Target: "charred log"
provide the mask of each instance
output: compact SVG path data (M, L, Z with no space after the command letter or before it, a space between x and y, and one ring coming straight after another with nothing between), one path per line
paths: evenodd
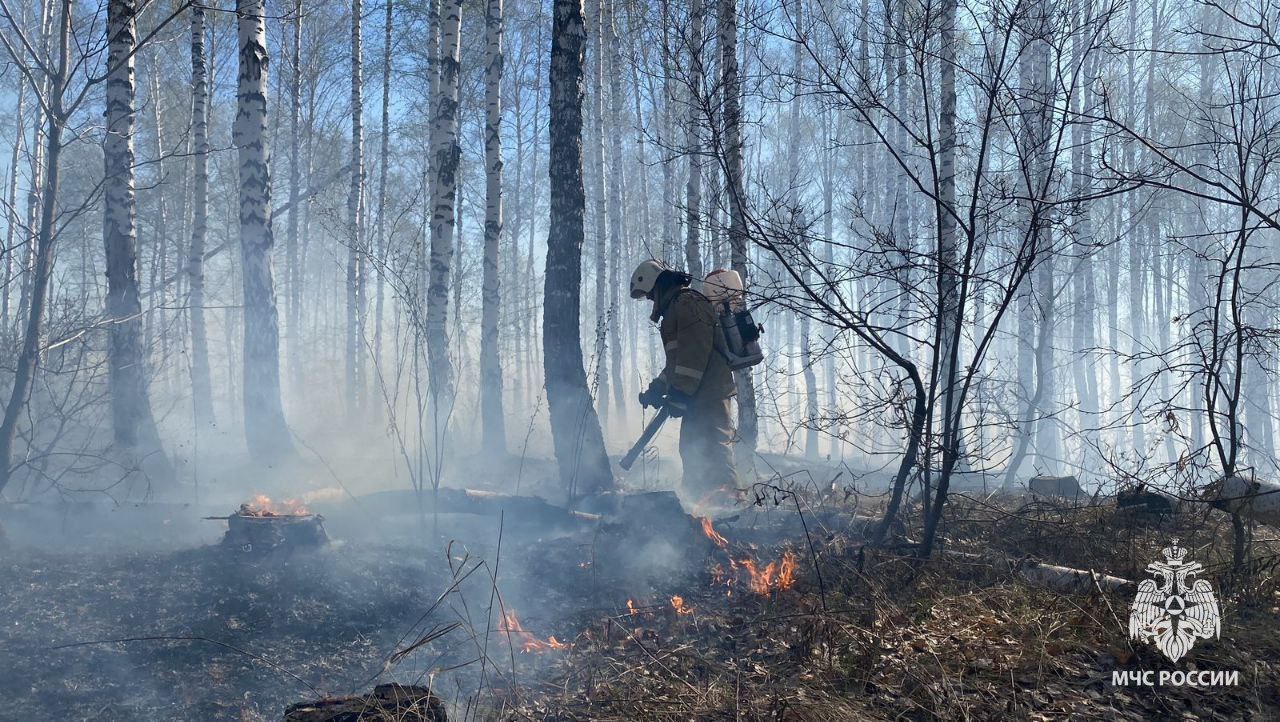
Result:
M338 698L295 704L286 709L283 722L448 722L444 704L426 687L395 684L378 685L370 694L356 697Z

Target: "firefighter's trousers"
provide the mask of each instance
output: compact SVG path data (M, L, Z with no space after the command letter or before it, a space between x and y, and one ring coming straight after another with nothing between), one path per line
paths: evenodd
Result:
M718 398L712 395L696 394L691 401L689 409L681 420L679 447L683 468L683 487L685 492L699 500L722 489L737 489L738 480L733 461L733 443L735 432L731 415L731 398Z

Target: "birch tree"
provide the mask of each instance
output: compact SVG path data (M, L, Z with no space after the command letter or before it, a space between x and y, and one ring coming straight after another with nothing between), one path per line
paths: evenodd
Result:
M107 6L108 45L106 91L106 125L103 147L104 164L103 229L108 290L106 302L106 321L109 332L108 363L114 440L121 452L160 462L157 472L166 466L148 395L147 362L143 342L142 310L138 285L137 241L133 135L135 115L134 59L136 39L136 6L133 0L111 0Z
M729 206L729 236L731 269L739 273L748 289L748 229L744 206L746 199L743 178L742 88L737 55L738 31L737 0L717 0L721 83L723 95L722 124L724 136L723 147L724 168ZM755 391L751 368L736 371L739 446L737 455L740 462L753 459L758 441L758 426Z
M586 33L581 0L553 0L550 76L549 167L550 213L545 276L543 323L543 352L545 381L555 452L563 485L571 498L612 488L614 482L595 408L587 386L582 351L580 321L582 254L584 235L585 192L582 174L583 150L582 146L583 70Z
M293 446L281 403L278 320L272 266L273 245L267 102L269 61L266 40L264 0L237 0L239 63L236 119L233 128L233 142L237 149L238 163L242 289L244 313L243 346L243 382L244 424L248 450L255 459L264 460L293 454Z
M377 260L374 296L375 301L373 344L375 370L381 368L383 337L384 290L385 267L388 256L386 223L391 130L390 121L393 20L394 0L385 0L384 7L383 62L382 72L381 123L382 131L380 140L376 238L374 250Z
M365 175L363 123L362 0L351 0L351 171L347 205L347 221L348 225L346 279L346 399L348 413L354 415L363 405L364 376L362 367L365 307L364 292L365 287L363 242L364 236L363 192Z
M432 192L431 238L425 325L429 359L429 385L436 420L445 419L454 398L452 361L450 355L450 341L447 326L449 298L450 271L454 252L458 171L460 152L458 141L458 95L461 0L446 0L441 18L441 41L438 58L438 74L431 139L435 177Z
M687 111L685 131L685 152L687 156L687 178L685 198L685 215L686 227L685 254L688 273L696 280L701 280L704 275L700 233L702 194L702 153L699 120L702 107L703 53L704 0L690 0L690 26L687 41L689 59Z
M606 289L608 269L608 234L607 217L611 211L606 208L606 183L604 141L604 90L603 79L604 63L603 40L604 32L605 0L592 0L590 7L594 10L589 34L591 86L587 97L590 102L589 116L591 127L589 135L590 152L585 155L590 167L595 264L594 270L595 342L594 348L598 407L603 418L607 421L610 383L608 361L607 330L610 312L606 299Z
M289 216L286 240L287 269L286 324L290 340L288 347L288 366L292 389L297 390L302 375L301 362L302 351L301 300L303 277L299 247L300 221L303 213L301 193L301 175L303 160L301 144L302 104L302 0L297 0L294 5L290 22L292 52L290 58L290 135Z
M610 133L608 178L610 255L609 290L608 338L613 350L610 357L614 406L621 412L624 402L624 377L622 367L622 347L620 314L621 268L629 257L624 251L624 218L627 214L625 173L624 168L626 161L622 149L623 99L621 43L617 31L617 1L610 4L609 0L600 0L605 8L602 32L608 37L609 99L609 123ZM607 389L601 388L601 397ZM634 90L639 95L639 87Z
M503 203L502 192L503 172L501 130L502 111L501 88L504 61L503 48L503 0L486 0L486 39L488 62L486 66L486 114L485 137L486 189L486 211L484 228L483 287L480 360L481 370L480 384L483 446L486 454L505 455L506 451L502 372L498 342L498 326L500 314L500 284L499 251L503 225Z
M206 17L204 7L198 4L191 7L190 33L192 116L192 171L193 195L192 234L186 261L191 349L190 371L194 419L198 426L211 426L214 422L208 343L204 311L205 299L204 257L208 223L209 198L208 83L208 67L205 50ZM296 235L296 209L291 214L291 233Z

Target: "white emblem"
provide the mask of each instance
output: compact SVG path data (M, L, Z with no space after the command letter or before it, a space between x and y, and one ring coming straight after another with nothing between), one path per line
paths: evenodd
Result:
M1141 581L1132 607L1129 622L1129 632L1132 639L1153 643L1166 657L1175 662L1188 652L1198 639L1206 639L1220 636L1220 617L1218 605L1211 584L1205 579L1187 579L1205 570L1200 563L1186 561L1186 550L1178 546L1178 539L1173 539L1170 547L1162 549L1166 560L1151 563L1145 570L1155 576Z

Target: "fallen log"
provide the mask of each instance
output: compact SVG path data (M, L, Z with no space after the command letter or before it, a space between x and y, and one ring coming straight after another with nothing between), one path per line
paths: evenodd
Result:
M387 513L410 512L418 508L419 500L425 512L468 514L495 517L504 513L508 522L565 526L571 527L586 524L594 524L601 519L601 515L568 509L551 503L540 497L507 494L483 490L442 487L435 492L425 491L420 494L410 491L395 491L379 492L361 498L360 505L370 511Z
M1129 591L1135 588L1133 581L1097 572L1044 563L1031 558L1013 559L994 554L977 554L943 549L941 554L946 557L984 564L1005 572L1031 586L1069 594L1088 593L1098 588L1112 592Z
M1028 483L1028 488L1032 496L1048 498L1057 498L1075 502L1083 497L1087 498L1080 486L1075 476L1059 476L1039 475L1032 478Z
M1280 528L1280 485L1233 475L1218 482L1210 488L1207 498L1210 504L1229 513L1235 513L1257 522Z
M353 697L328 699L291 705L285 712L283 722L448 722L444 705L428 688L401 684L378 685L370 694Z

